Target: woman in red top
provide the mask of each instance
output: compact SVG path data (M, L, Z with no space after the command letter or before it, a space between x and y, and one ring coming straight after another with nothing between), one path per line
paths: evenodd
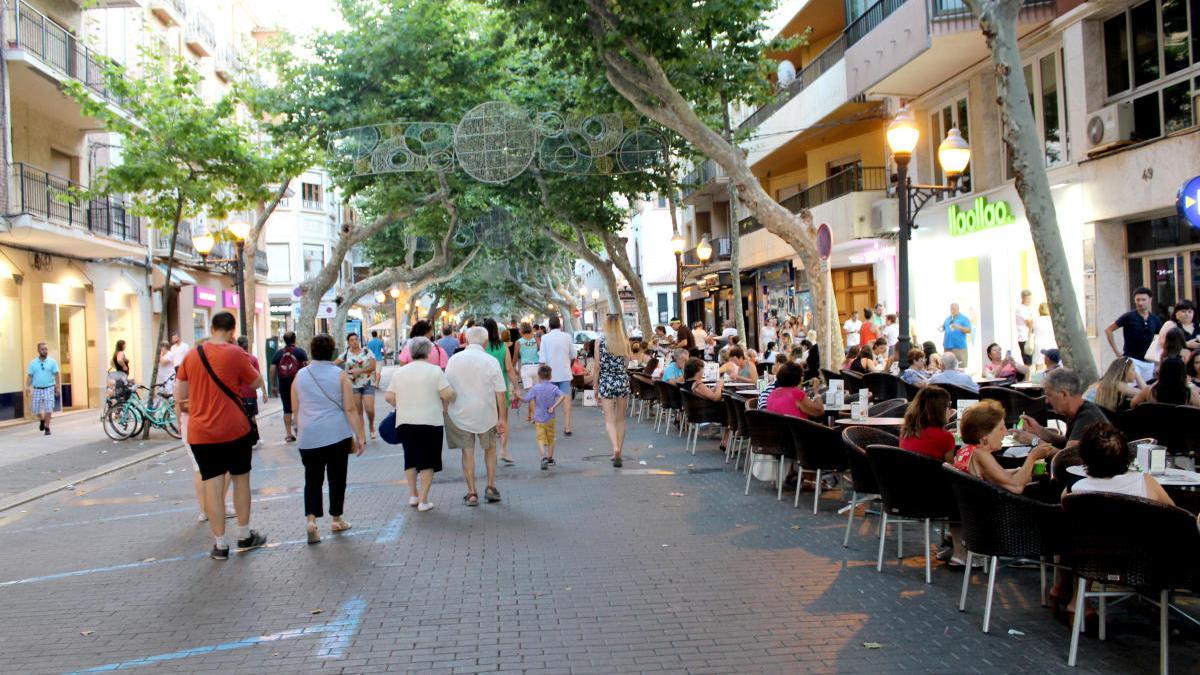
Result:
M780 366L776 374L775 387L768 396L766 411L807 419L811 416L824 416L824 407L822 402L818 399L808 397L801 386L804 375L804 367L789 361Z
M860 344L869 348L878 337L872 318L872 310L864 308L864 317L860 331Z
M943 428L948 419L950 400L949 393L934 384L920 389L906 410L901 431L900 448L945 462L951 462L956 448L954 436Z

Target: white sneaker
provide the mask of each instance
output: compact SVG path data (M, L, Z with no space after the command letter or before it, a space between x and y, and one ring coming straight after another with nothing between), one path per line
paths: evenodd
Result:
M418 511L425 512L433 509L435 504L427 502L423 502L418 505Z
M408 501L408 505L411 507L418 507L420 503L419 498L415 496L411 496Z
M208 521L208 517L206 513L201 512L198 516L197 520L201 523L206 522Z

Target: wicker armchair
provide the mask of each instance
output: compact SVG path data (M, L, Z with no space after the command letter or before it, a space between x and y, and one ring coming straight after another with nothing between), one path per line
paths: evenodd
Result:
M714 401L703 398L689 391L681 389L682 398L688 426L688 441L691 446L691 454L695 455L699 434L701 427L711 425L724 426L726 422L726 409L723 401Z
M909 401L905 398L893 398L895 399L881 401L872 405L868 409L868 416L873 417L902 417L904 412L907 409Z
M784 479L784 466L783 457L794 457L794 449L784 416L766 411L754 410L746 410L745 415L750 437L750 445L748 449L747 470L745 492L748 496L754 462L760 454L780 458L777 482L777 499L782 501L782 491Z
M946 391L951 397L950 408L956 408L959 400L977 400L981 398L980 394L964 387L948 383L940 382L935 385Z
M880 492L875 475L866 454L866 447L870 445L887 445L896 446L899 441L897 436L876 427L858 426L850 426L842 431L841 435L847 456L852 486L852 494L850 502L844 509L848 512L847 526L842 546L847 547L856 508L859 504L870 503L881 500Z
M1008 387L999 387L989 386L981 388L978 396L979 400L997 400L1003 407L1006 414L1005 420L1006 426L1011 427L1015 426L1022 415L1026 414L1044 425L1047 421L1047 405L1044 397L1034 397Z
M1069 535L1066 550L1078 578L1075 615L1068 661L1069 666L1075 665L1086 597L1099 597L1100 639L1105 639L1105 602L1107 597L1134 595L1146 597L1158 605L1160 630L1160 672L1168 673L1169 631L1170 610L1185 613L1170 601L1175 590L1200 591L1200 576L1195 561L1200 558L1200 539L1195 516L1182 509L1135 497L1101 493L1068 494L1062 501ZM1098 591L1089 591L1086 584L1090 580L1101 584ZM1122 591L1106 590L1106 585L1125 587Z
M654 384L658 400L658 412L656 419L655 432L658 433L660 420L665 418L665 432L669 435L672 422L682 418L683 406L679 388L674 385L660 381L655 381ZM682 425L679 432L682 437Z
M900 378L889 373L879 372L873 372L862 375L862 380L865 387L870 391L873 398L878 401L884 401L901 398L906 398L909 394L905 383Z
M849 467L841 437L840 431L815 422L797 417L787 416L786 420L797 453L798 471L815 471L813 514L818 513L821 490L822 472L841 473L847 471ZM798 507L801 490L797 488L794 506Z
M942 470L942 462L891 446L870 444L867 448L867 456L877 479L884 505L876 571L882 571L883 552L888 523L895 523L898 527L897 555L902 558L902 527L904 523L924 521L925 582L931 584L930 527L932 519L950 519L958 514L947 475Z
M727 394L722 398L726 411L726 425L730 432L730 438L727 446L725 459L726 463L737 453L742 442L746 440L747 431L743 425L742 420L737 413L738 406L743 408L745 403Z
M844 380L845 389L848 394L854 394L865 388L863 380L863 375L849 370L840 370L840 379Z
M1035 560L1039 563L1042 605L1046 605L1046 558L1062 551L1065 544L1064 520L1062 507L1015 494L948 465L941 467L949 479L962 523L962 534L967 554L958 611L964 611L971 576L973 555L981 555L987 558L988 582L982 629L986 634L989 630L993 596L1000 558L1014 558L1018 560Z

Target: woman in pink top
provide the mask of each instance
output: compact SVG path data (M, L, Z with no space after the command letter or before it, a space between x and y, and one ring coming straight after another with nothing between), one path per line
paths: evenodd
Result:
M785 362L776 373L775 386L768 397L766 411L808 419L812 416L822 416L825 412L823 404L819 399L809 398L800 385L803 381L804 371L802 367L793 362Z
M445 370L449 359L449 355L435 341L428 357L427 361ZM413 324L410 330L409 338L424 337L429 338L432 331L431 323L421 320ZM401 365L406 365L412 361L407 342L398 356L398 360Z

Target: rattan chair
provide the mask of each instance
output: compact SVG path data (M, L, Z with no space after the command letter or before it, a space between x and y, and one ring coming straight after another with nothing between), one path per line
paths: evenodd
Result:
M744 494L748 494L754 463L761 454L778 458L777 499L782 501L782 492L785 473L783 457L794 457L794 449L786 424L786 418L776 413L758 410L747 410L745 416L750 437L750 444L748 450L746 487Z
M1068 666L1075 666L1086 597L1099 597L1099 638L1105 640L1106 602L1108 597L1138 595L1159 606L1160 673L1168 673L1169 618L1171 609L1196 622L1170 600L1177 590L1200 591L1200 575L1196 563L1200 556L1200 537L1195 516L1179 508L1136 497L1102 493L1068 494L1063 500L1066 527L1069 534L1066 551L1078 579L1075 597L1075 615L1068 660ZM1101 584L1097 591L1088 591L1088 580ZM1120 590L1107 589L1109 585L1119 586Z
M978 396L979 400L996 400L1002 405L1006 413L1005 420L1006 426L1011 427L1015 426L1022 415L1028 415L1042 424L1046 424L1047 405L1044 397L1033 397L1008 387L987 386L981 388Z
M851 501L842 509L848 513L847 525L842 546L847 547L854 517L854 512L858 505L880 501L880 492L875 475L866 454L866 447L870 445L887 445L896 446L899 441L897 436L876 427L858 426L850 426L843 430L841 434L847 457L852 487Z
M948 465L943 465L943 470L949 478L962 524L962 535L967 554L958 611L964 611L972 570L973 556L980 555L987 559L987 593L982 625L983 633L989 631L993 597L1000 558L1011 558L1017 561L1035 561L1039 564L1042 605L1046 605L1046 558L1063 551L1065 541L1062 507L1015 494Z
M677 386L661 381L655 381L654 384L658 399L658 413L656 420L655 432L658 433L660 418L665 420L665 433L669 435L672 422L682 418L683 406L681 397ZM682 436L682 426L679 434Z
M644 374L635 374L631 376L631 383L633 396L638 405L637 418L640 423L647 406L653 407L658 403L658 397L656 387L652 378Z
M746 440L746 430L742 424L742 418L737 413L737 407L744 407L744 402L726 393L723 397L723 401L726 411L726 425L731 433L727 446L725 459L726 463L738 452L742 442Z
M1182 406L1159 403L1145 403L1133 408L1113 415L1113 422L1127 438L1147 437L1152 436L1158 439L1158 443L1166 447L1169 454L1173 455L1200 452L1200 439L1194 430L1200 426L1200 409L1187 406Z
M953 518L957 511L948 478L942 470L942 462L892 446L870 445L866 449L868 458L876 477L884 505L876 570L882 572L884 546L888 523L897 524L897 557L902 557L902 527L904 523L924 521L925 582L931 583L930 525L932 520Z
M967 388L952 384L943 382L939 382L934 384L948 393L951 398L950 408L956 408L958 400L976 400L980 399L980 394Z
M691 447L690 453L695 455L701 427L714 425L724 426L726 422L726 409L723 401L714 401L703 398L689 391L681 389L682 398L688 427L688 438L685 449L689 443Z
M905 398L909 395L905 384L900 378L886 372L871 372L863 375L862 380L865 387L870 391L873 398L878 401L885 401L893 399Z
M734 412L742 442L734 447L734 470L737 470L742 454L744 448L748 449L751 442L749 425L746 415L749 409L757 409L757 403L755 399L751 399L746 405L736 405L732 407ZM749 466L749 462L747 459L745 469L748 470Z
M881 401L872 405L868 409L868 417L902 417L904 412L907 409L909 401L905 398L896 398L894 399Z
M815 471L813 514L818 513L821 490L822 473L841 474L849 469L840 431L813 421L787 415L786 419L794 444L798 466L798 472ZM796 491L794 506L799 507L800 492L799 485Z
M844 386L847 393L852 394L856 393L865 388L863 381L863 375L849 370L840 370L840 379L844 379Z

